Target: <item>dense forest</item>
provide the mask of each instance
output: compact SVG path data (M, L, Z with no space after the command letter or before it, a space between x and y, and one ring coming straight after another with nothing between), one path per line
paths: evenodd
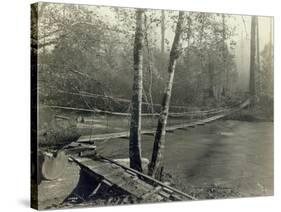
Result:
M119 100L130 100L132 95L133 71L133 54L135 34L135 10L127 8L91 7L81 5L43 4L38 5L38 23L39 85L40 103L44 104L88 108L97 108L105 110L125 112L129 110L128 102ZM249 55L250 33L251 29L249 25L251 17L219 14L191 12L184 12L181 32L180 51L180 56L177 61L171 105L182 105L204 107L210 107L228 103L238 98L243 98L248 92L248 82L241 86L242 81L249 78L249 61L245 61ZM142 32L144 37L143 50L143 102L150 103L143 106L147 113L151 110L148 104L160 104L167 77L168 62L178 15L176 11L145 10L143 20ZM273 96L272 47L272 41L268 40L258 51L255 62L257 71L257 91L258 99L265 99L272 101ZM237 26L237 20L243 20L244 24Z

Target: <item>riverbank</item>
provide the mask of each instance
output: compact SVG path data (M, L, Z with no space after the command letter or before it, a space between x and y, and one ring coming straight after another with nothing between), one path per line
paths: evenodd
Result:
M270 101L266 103L261 103L257 104L254 108L248 108L240 111L225 118L225 120L235 120L239 121L258 122L274 122L274 116L273 103L274 102Z

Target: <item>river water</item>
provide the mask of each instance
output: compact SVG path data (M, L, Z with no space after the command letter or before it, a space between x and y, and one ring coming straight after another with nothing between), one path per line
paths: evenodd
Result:
M184 186L203 187L213 184L229 188L233 188L243 196L273 195L273 122L247 122L227 120L223 120L194 128L190 128L186 130L178 130L173 133L168 133L166 136L164 159L164 164L165 170L178 178ZM113 158L128 158L128 139L113 139L113 140L97 142L97 151L101 154ZM143 157L150 159L153 143L153 136L142 136L142 151Z

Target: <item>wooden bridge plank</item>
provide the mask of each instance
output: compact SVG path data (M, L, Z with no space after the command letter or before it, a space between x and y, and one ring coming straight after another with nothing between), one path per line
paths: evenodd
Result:
M168 199L170 196L170 194L162 190L158 192L158 194Z
M125 189L139 198L140 198L145 194L151 191L154 187L150 186L152 187L142 186L144 185L140 183L143 182L137 177L131 178L133 177L128 177L126 183L121 186L124 190ZM133 179L135 180L132 180Z
M144 194L150 191L153 187L148 185L144 186L142 181L135 175L128 173L122 168L117 166L113 167L112 164L103 161L103 162L91 160L87 160L89 161L84 161L83 164L89 168L92 171L98 175L102 176L105 180L106 184L111 185L109 184L115 185L128 192L139 198Z
M158 192L162 189L162 186L158 186L156 187L152 190L149 192L144 194L141 198L144 200L148 199L153 195Z
M77 158L70 158L75 162L82 168L86 168L86 170L91 172L95 175L101 176L102 182L110 186L114 185L131 194L139 198L144 198L145 200L153 202L158 201L165 199L165 201L171 201L170 197L176 190L170 187L166 187L169 189L164 190L165 185L162 183L154 185L148 183L139 178L140 176L134 171L129 168L110 160L96 160L88 159L88 160ZM180 199L182 200L186 199L182 192L178 191L178 195L183 197Z

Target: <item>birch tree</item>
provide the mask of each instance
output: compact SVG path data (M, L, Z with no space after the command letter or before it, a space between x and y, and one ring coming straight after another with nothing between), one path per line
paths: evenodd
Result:
M136 26L134 46L134 70L133 85L132 104L132 108L130 128L129 152L130 163L130 167L141 172L142 172L141 155L141 110L142 100L143 78L143 57L144 35L144 11L141 9L137 9L136 14Z
M181 51L180 48L180 44L182 31L182 27L184 19L184 14L181 10L179 13L178 20L176 28L175 35L170 54L170 57L168 69L168 75L169 75L164 95L162 101L162 106L160 115L158 121L154 142L153 150L151 159L148 170L148 174L156 178L160 178L161 174L160 170L161 170L162 163L165 143L165 138L167 121L168 117L170 101L172 91L174 75L175 71L176 63Z

